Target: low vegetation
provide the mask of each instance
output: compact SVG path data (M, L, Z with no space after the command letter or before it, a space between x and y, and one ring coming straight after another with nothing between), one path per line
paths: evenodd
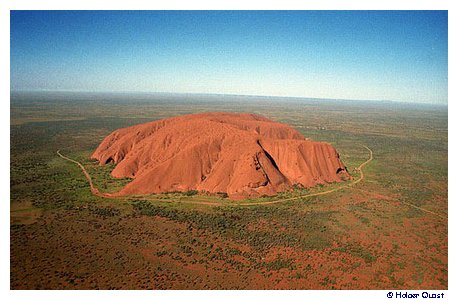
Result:
M169 102L158 99L131 101L53 101L45 99L21 99L13 97L11 104L11 228L11 288L16 289L183 289L241 289L274 288L323 289L447 289L448 271L448 233L446 220L404 204L409 203L447 216L447 112L445 108L354 102L316 102L312 101L280 103L238 102L213 102L196 99L185 102ZM117 199L102 199L91 194L84 176L77 166L57 157L57 149L83 163L101 192L114 192L128 183L131 179L114 179L110 175L113 165L101 167L88 157L104 137L114 129L174 115L202 111L245 111L263 114L274 120L287 123L296 128L307 138L331 142L338 151L351 174L357 176L355 168L368 158L364 144L374 150L374 160L365 167L365 180L356 186L340 190L334 193L266 206L234 206L226 194L209 195L196 191ZM278 195L245 201L267 201L310 194L312 190L298 188ZM216 202L223 206L198 205L197 201ZM313 191L325 190L336 185L316 187Z

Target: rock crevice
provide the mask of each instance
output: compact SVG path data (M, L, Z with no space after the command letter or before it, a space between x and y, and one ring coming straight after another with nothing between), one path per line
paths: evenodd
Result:
M195 190L213 193L227 193L230 198L237 199L273 194L290 189L294 185L309 187L319 184L342 181L350 178L335 149L330 144L307 140L298 132L287 125L275 122L259 115L234 113L205 113L175 117L116 130L105 138L91 157L98 160L101 165L111 162L117 164L111 175L117 178L129 177L134 179L116 194L121 195L141 195L171 191L182 191Z

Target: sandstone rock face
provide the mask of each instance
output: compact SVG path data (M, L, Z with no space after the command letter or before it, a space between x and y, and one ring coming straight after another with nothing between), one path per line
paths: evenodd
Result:
M175 117L116 130L104 139L92 156L102 165L112 162L117 164L111 175L117 178L129 177L134 179L115 195L141 195L171 191L182 191L195 190L213 193L227 193L231 199L240 199L265 195L272 195L289 189L296 184L306 187L349 179L350 177L334 148L329 144L307 140L296 130L286 125L272 121L259 115L231 113L205 113Z

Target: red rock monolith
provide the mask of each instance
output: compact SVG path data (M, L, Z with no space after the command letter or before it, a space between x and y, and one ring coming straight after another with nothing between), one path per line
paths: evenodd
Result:
M290 189L295 185L306 187L349 179L350 177L337 152L330 144L307 140L297 131L287 125L272 121L262 116L252 114L215 112L179 116L116 130L105 138L91 157L98 160L101 166L111 162L117 163L111 175L117 178L129 177L134 179L116 194L119 195L143 195L163 192L196 190L211 193L227 193L231 199L239 199L264 195L271 195Z

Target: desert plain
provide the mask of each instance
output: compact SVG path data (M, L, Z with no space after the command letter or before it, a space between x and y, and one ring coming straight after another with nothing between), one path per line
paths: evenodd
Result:
M211 95L68 93L11 93L11 180L10 185L11 289L448 289L447 175L448 115L446 106L383 102ZM123 195L119 197L102 197L91 190L88 180L79 165L58 155L57 151L66 157L80 163L88 173L95 188L102 194L116 194L134 179L112 177L115 161L103 164L91 157L105 137L117 129L177 116L214 111L255 114L289 126L309 140L326 143L335 148L351 179L306 187L296 186L264 196L253 195L234 200L225 193L204 193L195 190L162 192L146 195Z

